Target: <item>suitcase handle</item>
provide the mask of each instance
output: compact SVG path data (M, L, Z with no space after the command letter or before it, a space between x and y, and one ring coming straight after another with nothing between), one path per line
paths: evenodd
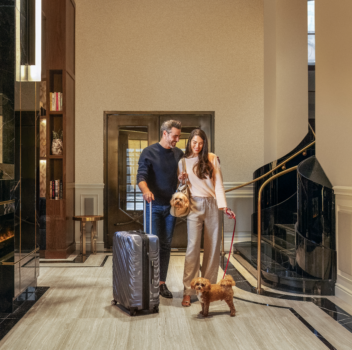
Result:
M149 216L149 234L152 234L152 201L148 204L150 205ZM143 215L144 219L144 231L146 234L147 225L146 220L147 216L146 205L146 200L144 200L143 211L144 211Z

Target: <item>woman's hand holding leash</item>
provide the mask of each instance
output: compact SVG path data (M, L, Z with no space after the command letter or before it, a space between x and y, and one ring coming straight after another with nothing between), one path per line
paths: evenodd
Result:
M233 219L237 218L236 217L235 213L230 209L226 207L222 208L219 209L225 212L224 213L229 217L227 218Z
M224 212L225 212L226 215L230 218L235 219L236 217L235 213L230 209L229 208L225 208Z

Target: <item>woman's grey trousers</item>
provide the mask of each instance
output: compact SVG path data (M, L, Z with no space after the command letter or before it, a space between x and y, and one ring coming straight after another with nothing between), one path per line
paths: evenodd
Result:
M204 224L204 251L201 272L201 276L210 280L212 284L216 284L218 274L220 258L220 248L221 236L219 218L219 212L216 199L211 197L190 197L191 211L187 218L187 227L188 241L185 262L183 282L184 284L184 294L189 296L196 293L190 286L192 279L199 276L200 260L200 253L202 233Z

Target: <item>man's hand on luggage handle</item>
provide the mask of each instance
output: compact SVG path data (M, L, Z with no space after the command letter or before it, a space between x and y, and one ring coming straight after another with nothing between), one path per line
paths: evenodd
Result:
M152 192L148 190L147 192L143 193L143 197L145 201L146 200L149 204L153 199L154 201L154 196Z
M147 201L149 203L153 200L155 199L153 194L149 189L147 185L146 181L142 181L138 183L138 185L140 189L141 190L143 195L143 199Z

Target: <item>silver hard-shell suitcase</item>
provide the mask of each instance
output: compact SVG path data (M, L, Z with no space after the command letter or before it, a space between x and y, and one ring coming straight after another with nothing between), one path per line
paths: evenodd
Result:
M131 317L135 315L137 310L149 310L149 312L159 312L159 241L158 237L152 234L146 234L146 204L144 201L144 231L120 231L115 233L113 239L113 293L114 299L111 304L118 303L129 310ZM149 232L152 232L152 205L150 202L150 227Z

